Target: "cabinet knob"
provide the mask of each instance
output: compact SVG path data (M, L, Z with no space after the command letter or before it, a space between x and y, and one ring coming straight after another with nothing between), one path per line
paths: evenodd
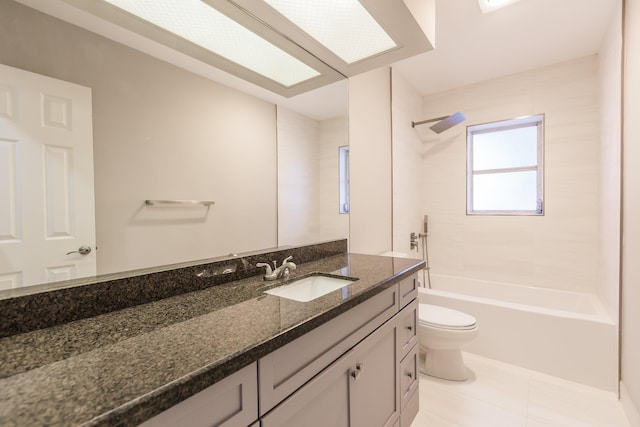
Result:
M355 370L352 370L350 374L353 379L356 381L362 372L363 368L363 364L362 362L358 362L356 365Z
M411 325L407 326L406 325L406 329L410 331L413 331L413 326Z

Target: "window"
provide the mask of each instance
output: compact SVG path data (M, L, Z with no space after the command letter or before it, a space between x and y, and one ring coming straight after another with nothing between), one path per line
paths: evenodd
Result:
M349 194L350 185L349 156L349 146L341 146L339 149L339 213L349 213L350 193Z
M544 215L543 196L543 139L544 115L537 115L528 117L472 126L467 127L467 214L494 215Z

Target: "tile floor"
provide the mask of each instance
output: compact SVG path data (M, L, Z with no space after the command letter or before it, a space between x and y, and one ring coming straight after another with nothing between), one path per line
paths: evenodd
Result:
M465 382L452 382L440 380L421 374L419 388L420 410L410 427L630 427L621 405L614 394L540 373L471 354L464 353L465 362L470 372L470 379Z

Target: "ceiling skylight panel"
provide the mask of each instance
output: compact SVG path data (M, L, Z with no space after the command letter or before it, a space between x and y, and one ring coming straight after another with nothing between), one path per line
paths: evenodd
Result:
M264 0L272 7L347 63L351 64L363 59L373 56L397 47L397 45L378 23L357 0Z
M262 75L287 87L292 86L320 75L319 72L265 40L246 28L199 0L105 0L115 6L141 18L244 67Z

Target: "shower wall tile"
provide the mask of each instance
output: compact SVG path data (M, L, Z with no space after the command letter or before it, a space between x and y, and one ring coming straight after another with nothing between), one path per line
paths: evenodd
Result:
M430 267L437 272L449 272L462 271L464 267L464 258L462 255L465 247L464 232L464 222L460 219L445 215L431 214L430 212L429 217L428 246L428 258Z
M434 273L594 293L599 272L600 189L601 182L597 57L591 56L423 97L423 115L428 117L460 111L467 116L467 125L503 120L525 115L545 113L545 215L541 217L521 216L466 216L466 130L463 125L423 142L423 209L430 219L429 246L430 264Z
M464 222L464 269L472 277L482 277L488 280L503 282L508 281L529 285L533 285L531 280L533 271L530 260L535 256L533 244L534 237L529 227L525 226L514 217L473 217Z

